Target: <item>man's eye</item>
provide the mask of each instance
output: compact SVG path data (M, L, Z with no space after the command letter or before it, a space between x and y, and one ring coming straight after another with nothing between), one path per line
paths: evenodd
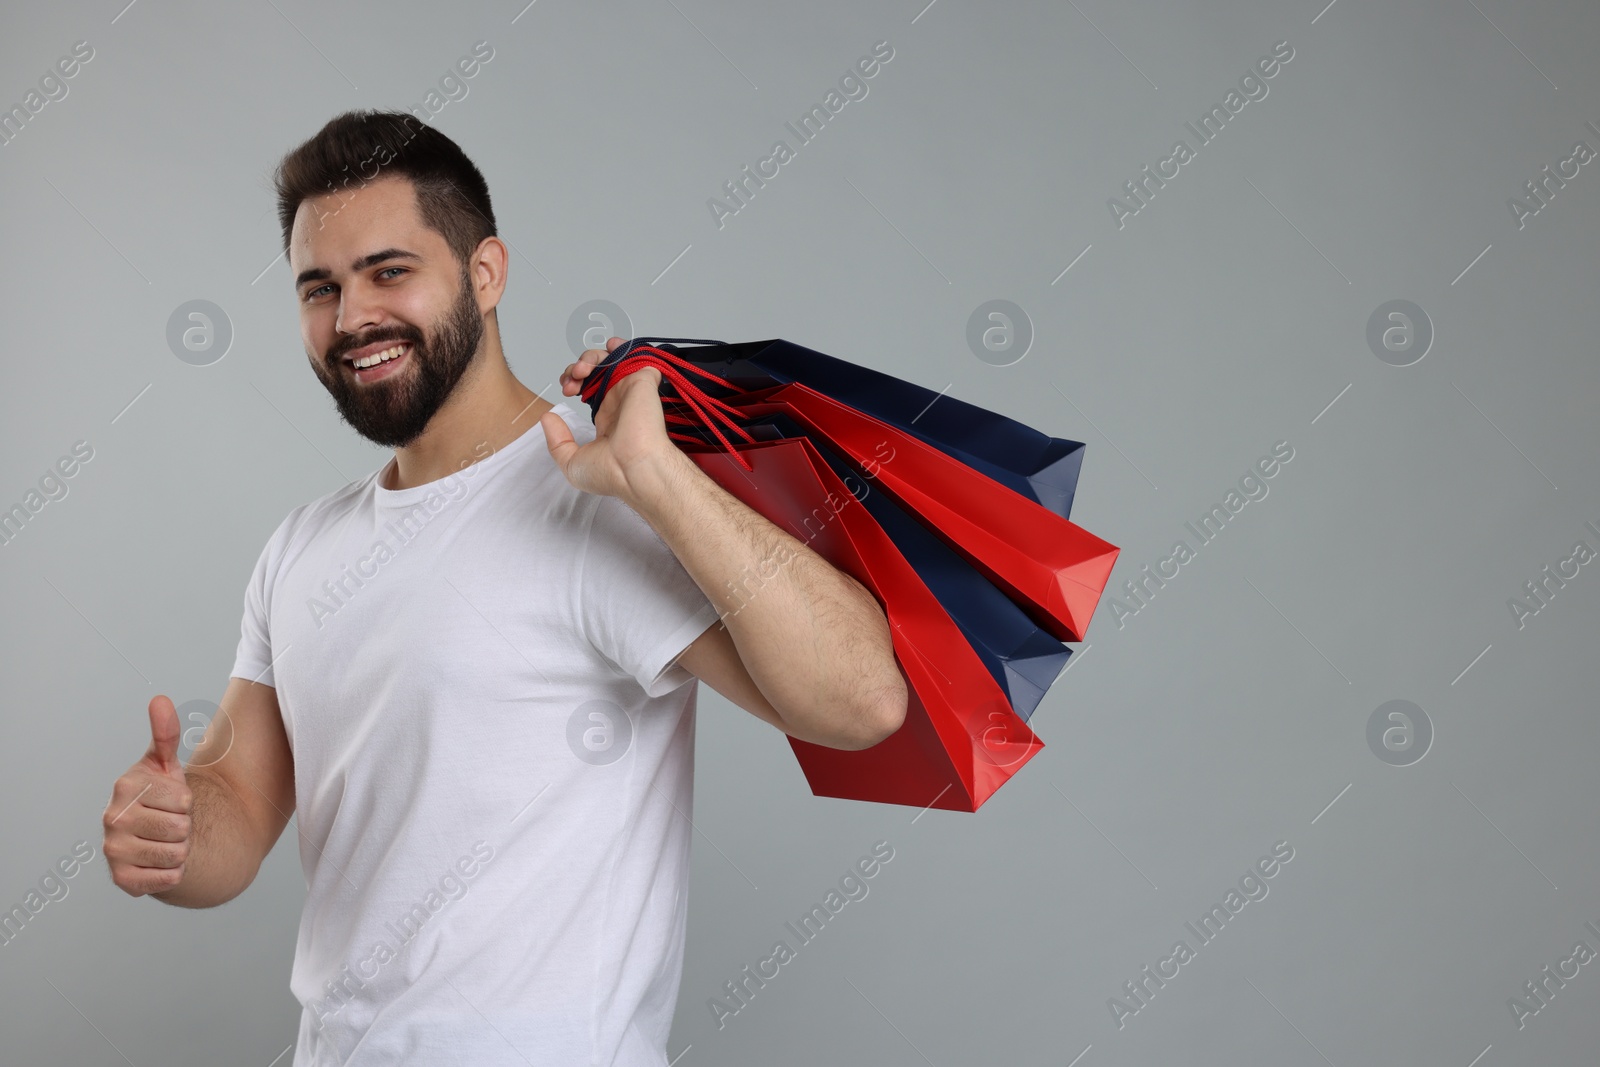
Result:
M377 276L381 278L393 271L397 271L403 274L408 272L407 268L396 266L395 267L385 268L379 271ZM309 300L314 298L325 289L330 287L327 285L323 285L307 292L304 299Z

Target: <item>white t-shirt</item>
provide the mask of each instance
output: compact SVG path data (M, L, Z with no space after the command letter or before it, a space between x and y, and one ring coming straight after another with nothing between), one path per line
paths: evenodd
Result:
M690 847L696 685L672 660L717 619L714 607L643 518L618 500L579 492L564 479L535 425L504 448L438 481L397 491L381 487L384 469L292 511L266 544L247 588L234 676L274 685L294 758L299 852L308 888L289 986L303 1008L293 1067L408 1065L662 1067L682 969ZM594 439L593 425L565 402L554 407L581 443Z

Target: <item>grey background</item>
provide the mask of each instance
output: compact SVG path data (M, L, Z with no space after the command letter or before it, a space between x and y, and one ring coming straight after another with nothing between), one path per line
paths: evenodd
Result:
M198 913L127 897L107 880L98 823L113 780L145 750L150 696L216 700L233 659L244 582L264 541L288 509L375 469L387 456L343 426L305 362L267 178L276 159L341 109L414 105L480 39L496 54L434 121L484 169L514 262L500 319L513 369L539 389L568 361L567 317L594 298L624 307L638 333L790 340L888 370L1088 445L1073 519L1123 550L1088 639L1032 720L1048 747L976 815L814 799L781 736L703 691L688 954L670 1052L678 1064L1547 1064L1595 1062L1600 965L1587 965L1520 1031L1506 1002L1600 921L1592 824L1600 569L1589 565L1520 629L1506 603L1598 527L1594 268L1600 162L1590 163L1520 230L1506 202L1600 123L1592 3L1074 3L741 5L693 0L599 4L214 5L115 1L12 8L0 46L0 103L15 104L78 39L96 55L0 154L0 313L5 325L0 501L9 508L80 438L96 455L0 555L8 772L0 776L5 908L82 839L96 857L0 954L0 1038L6 1063L271 1064L293 1040L299 1010L286 987L303 889L291 828L244 897ZM869 888L720 1031L706 1005L880 838L896 851ZM895 49L868 89L719 230L706 205L880 40ZM1296 850L1269 887L1120 1029L1107 1001L1160 956L1276 841ZM1295 450L1270 487L1120 628L1108 601L1282 440ZM1282 39L1295 57L1140 213L1119 229L1106 205ZM194 298L215 301L232 320L232 349L206 368L180 362L164 341L169 313ZM1036 335L1025 359L996 369L967 349L967 316L991 298L1023 307ZM1396 298L1418 303L1436 331L1425 359L1396 368L1367 348L1368 316ZM1394 767L1367 746L1368 717L1395 698L1423 708L1435 735L1422 761Z

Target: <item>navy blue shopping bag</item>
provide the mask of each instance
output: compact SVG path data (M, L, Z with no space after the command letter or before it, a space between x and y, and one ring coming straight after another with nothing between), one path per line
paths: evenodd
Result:
M1052 437L1005 416L881 372L779 339L736 343L694 339L638 337L617 348L601 367L602 374L639 345L655 345L745 389L799 382L916 437L1069 520L1083 455L1083 443ZM709 394L716 395L715 388L699 383Z

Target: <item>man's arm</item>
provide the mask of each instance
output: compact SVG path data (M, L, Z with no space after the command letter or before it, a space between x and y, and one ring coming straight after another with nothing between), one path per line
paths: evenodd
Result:
M889 627L881 606L859 582L836 569L812 549L726 492L674 447L652 478L639 477L638 493L627 502L653 527L722 616L678 658L679 664L737 704L799 739L844 749L870 748L900 727L908 695L895 659ZM758 589L746 594L752 574L763 577Z
M152 699L149 710L153 740L145 756L118 780L103 818L105 837L103 848L114 884L132 896L149 895L172 905L195 908L213 907L232 899L250 885L285 826L295 803L292 757L273 687L236 678L230 680L219 710L185 768L176 760L180 726L172 702L162 695Z
M552 455L577 488L619 497L650 524L723 617L680 656L678 663L740 706L797 738L841 749L869 748L900 728L907 708L907 690L895 660L887 617L866 588L714 483L667 437L658 391L660 373L649 367L614 383L595 420L596 440L580 448L559 416L548 414L542 420ZM773 573L748 599L739 591L750 575Z

